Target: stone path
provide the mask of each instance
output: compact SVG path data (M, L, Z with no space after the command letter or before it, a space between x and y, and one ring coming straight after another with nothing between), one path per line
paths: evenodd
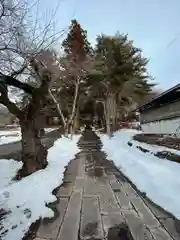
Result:
M58 202L51 207L55 210L55 215L54 219L47 219L43 220L37 233L36 240L98 240L102 239L107 240L158 240L175 240L180 239L180 232L179 221L175 219L163 210L151 203L145 198L141 196L139 192L135 190L128 180L115 167L111 161L106 160L105 154L100 151L100 143L97 137L91 132L86 131L79 143L82 150L75 159L70 162L65 173L64 183L57 191Z

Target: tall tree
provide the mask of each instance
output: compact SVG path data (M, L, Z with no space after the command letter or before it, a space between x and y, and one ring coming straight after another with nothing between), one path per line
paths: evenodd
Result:
M67 90L74 89L74 92L72 100L72 106L66 125L66 129L68 130L74 123L75 116L78 115L79 103L78 105L79 101L80 92L86 80L86 75L90 68L91 60L92 49L87 39L87 33L76 20L72 20L71 24L69 28L69 32L66 39L63 41L62 45L64 49L65 55L61 60L60 63L65 72L67 73L65 77L66 86Z
M86 56L84 55L91 55L93 50L90 43L87 38L87 31L83 29L79 23L75 19L71 21L71 24L69 28L69 32L66 38L63 42L62 44L64 51L66 54L67 55L72 55L77 56L82 58Z
M117 34L113 37L102 35L97 38L97 43L95 51L96 55L97 62L96 69L98 70L96 74L89 75L89 77L92 82L92 93L96 95L103 103L104 109L104 113L106 117L106 123L108 132L110 132L110 123L111 121L115 129L118 108L116 106L124 105L131 102L136 100L139 97L144 95L150 91L152 85L148 83L148 79L151 79L147 72L147 64L148 62L146 58L142 57L141 50L133 45L133 42L129 40L127 35Z

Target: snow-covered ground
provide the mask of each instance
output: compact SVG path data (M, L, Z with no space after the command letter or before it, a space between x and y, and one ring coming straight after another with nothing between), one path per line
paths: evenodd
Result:
M170 148L162 146L148 144L146 143L140 142L133 140L129 141L134 144L133 145L134 147L138 146L142 146L141 147L146 149L150 151L150 155L152 153L156 153L160 151L165 151L170 152L175 154L180 155L180 151L175 149Z
M2 240L20 240L28 230L31 224L37 220L41 218L48 217L52 217L54 214L52 210L45 205L56 200L56 198L51 192L62 183L64 168L79 150L76 144L80 136L76 134L72 140L63 137L55 141L54 145L48 151L48 161L49 163L46 169L38 171L31 175L17 182L13 181L12 179L16 174L18 170L22 167L22 163L11 160L0 160L0 209L3 209L8 212L5 218L1 221L0 226L0 235L2 238ZM8 230L5 234L2 233ZM1 229L2 225L4 227Z
M20 128L14 128L16 129L8 130L1 130L0 133L0 145L5 144L9 144L7 143L19 141L21 140L21 135Z
M107 135L100 135L102 141L104 145L103 150L108 154L108 159L113 160L116 166L120 168L123 173L143 192L151 199L166 210L170 212L180 220L180 206L179 202L180 196L180 164L178 163L169 161L164 159L160 159L152 154L143 152L136 148L128 146L127 142L130 141L135 143L132 139L133 135L139 132L135 130L122 130L115 133L113 138L109 139ZM164 150L164 147L160 147L143 143L136 142L137 146L138 145L146 148L151 150L155 152Z
M8 130L1 130L0 133L0 145L7 144L12 142L16 142L21 140L21 133L20 128L14 128L16 129ZM45 128L45 132L47 133L52 131L56 129L57 128Z

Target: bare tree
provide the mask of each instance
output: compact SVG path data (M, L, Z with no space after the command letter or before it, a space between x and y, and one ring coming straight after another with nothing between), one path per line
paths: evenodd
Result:
M43 63L40 58L43 48L43 51L56 43L57 38L56 34L52 32L51 20L44 26L43 30L39 28L37 18L35 21L33 27L28 14L36 5L28 5L28 1L20 0L0 0L0 103L7 107L9 111L19 119L22 135L22 155L23 167L21 173L22 176L28 175L37 170L46 167L47 163L47 149L42 144L39 135L39 131L40 127L37 123L38 116L46 101L54 74L52 67L50 68ZM14 99L11 99L11 91L12 87L18 89L17 92L21 90L30 96L27 104L21 108L15 103ZM26 80L30 78L32 84L29 84Z

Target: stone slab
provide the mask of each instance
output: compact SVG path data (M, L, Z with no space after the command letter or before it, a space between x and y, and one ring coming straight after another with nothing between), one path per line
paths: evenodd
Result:
M152 236L153 234L154 239L159 240L173 240L173 239L167 232L164 228L160 227L157 227L159 228L150 229Z
M115 195L119 204L121 209L124 209L129 210L127 209L132 209L132 205L130 200L128 196L122 191L118 192L115 192Z
M80 158L78 163L78 167L77 176L78 176L84 177L84 173L85 169L84 171L85 165L85 163L84 158Z
M160 225L159 221L157 219L150 210L144 203L139 197L139 199L135 198L131 199L131 202L140 216L143 222L150 228L152 228L159 227Z
M80 189L79 190L83 189L85 184L85 180L84 177L78 177L80 176L76 177L76 178L73 189L78 189L76 190Z
M103 229L104 229L105 237L109 236L108 235L109 229L113 227L121 224L125 222L125 220L124 216L119 213L120 214L116 213L114 214L112 214L102 215Z
M59 189L57 193L57 197L66 197L64 198L70 197L72 192L73 186L73 184L71 183L64 183Z
M84 195L87 196L87 195L89 196L93 195L97 195L98 192L97 187L97 183L94 177L85 176L87 177L85 177L84 186Z
M162 209L160 207L156 206L145 198L143 200L148 207L158 219L161 218L169 218L169 214Z
M138 216L136 212L133 210L122 210L122 212L125 217L126 222L133 238L133 240L154 240L150 232L146 226L141 220Z
M51 221L51 218L50 220L42 221L42 222L39 229L38 228L37 237L41 238L45 238L48 239L48 238L52 240L56 240L57 238L58 233L64 217L68 204L68 198L64 198L60 199L57 205L57 209L58 213L57 218Z
M130 199L137 198L139 198L139 196L135 189L127 182L124 182L122 185L122 190L128 195Z
M97 185L97 190L99 194L100 206L101 212L109 214L115 212L120 212L120 208L119 207L117 201L115 197L112 189L111 188L109 184L107 185L100 185L102 186Z
M64 181L65 180L67 182L72 182L72 184L75 180L77 175L78 164L78 160L76 159L73 160L68 164L67 169L65 173Z
M107 174L108 180L109 178L110 183L113 182L117 182L117 178L115 176L112 172L108 172Z
M95 166L94 169L95 175L95 179L98 181L100 181L99 184L107 184L108 182L108 180L105 174L104 169L103 167Z
M170 234L175 240L180 240L180 220L175 219L171 218L160 218L159 220L162 224L163 226Z
M117 182L110 182L111 187L114 192L121 192L122 191L122 187L121 183Z
M65 215L64 220L59 233L57 240L77 240L78 238L78 234L80 222L80 215L82 200L82 192L77 192L73 191L72 195L69 202L67 210Z
M98 173L100 168L95 168L95 172L96 176L95 177L96 181L98 181L98 185L105 185L109 184L109 182L107 176L103 174L103 175L99 177L98 175L97 177L97 171Z
M92 197L87 197L83 198L82 212L81 217L81 218L80 239L89 239L91 238L100 239L104 237L103 235L103 231L102 227L101 218L99 210L99 206L98 200L96 196Z

